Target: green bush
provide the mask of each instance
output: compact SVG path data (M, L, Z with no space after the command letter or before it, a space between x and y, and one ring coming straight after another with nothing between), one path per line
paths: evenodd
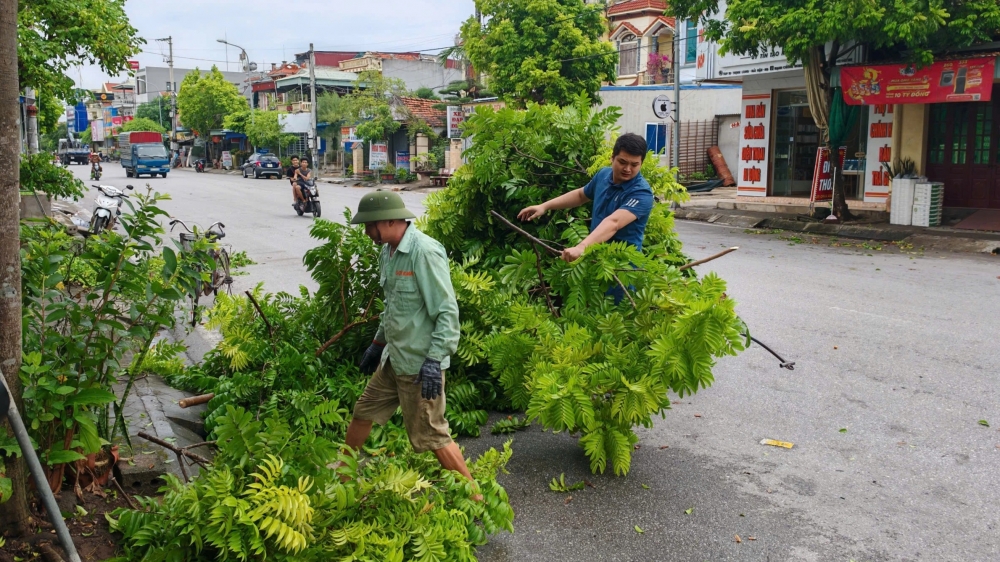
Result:
M50 154L44 153L40 153L33 155L23 155L20 164L20 190L27 192L45 194L51 197L78 200L86 193L86 185L80 180L75 178L72 172L53 162Z

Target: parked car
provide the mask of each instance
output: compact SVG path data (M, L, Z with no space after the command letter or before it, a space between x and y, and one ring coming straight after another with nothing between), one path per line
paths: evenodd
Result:
M280 160L275 155L254 153L248 159L242 166L243 177L247 178L252 175L256 180L263 176L272 176L276 178L282 178L283 172Z

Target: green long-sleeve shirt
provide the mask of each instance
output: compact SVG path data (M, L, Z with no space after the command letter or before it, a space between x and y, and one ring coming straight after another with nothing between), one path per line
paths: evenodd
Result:
M390 359L396 374L407 375L417 374L426 358L440 361L442 370L450 367L450 356L457 348L460 335L459 311L450 275L449 262L442 244L409 225L395 252L390 255L390 245L383 245L380 256L380 281L385 297L385 307L375 339L386 344L381 360Z

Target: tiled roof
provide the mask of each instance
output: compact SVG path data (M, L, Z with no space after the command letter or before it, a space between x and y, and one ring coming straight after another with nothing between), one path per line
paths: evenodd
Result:
M675 24L676 22L675 18L671 17L662 16L658 16L646 29L643 33L644 36L649 30L659 24L664 24L673 30L676 30Z
M613 5L608 10L608 14L611 15L643 10L659 10L661 13L666 10L666 2L663 0L630 0L628 1Z
M614 39L623 28L626 29L636 36L639 37L643 35L643 33L635 27L635 26L628 22L621 22L610 35Z
M432 107L442 102L439 100L429 100L420 98L406 97L400 97L399 99L414 116L423 120L433 127L441 127L445 126L446 112Z

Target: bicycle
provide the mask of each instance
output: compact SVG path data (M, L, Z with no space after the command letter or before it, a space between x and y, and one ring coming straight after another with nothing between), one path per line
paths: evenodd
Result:
M221 246L216 244L207 251L216 264L211 276L211 281L201 281L201 287L192 294L192 326L196 326L198 322L198 305L200 297L212 294L217 296L220 288L224 286L227 293L232 296L232 286L233 280L230 270L230 257L229 250L231 246ZM183 252L191 252L193 248L193 243L201 238L205 238L211 242L216 243L225 237L224 224L220 222L213 223L207 230L202 231L196 227L194 231L183 221L179 219L175 219L170 222L171 232L178 223L182 225L187 232L178 233Z

